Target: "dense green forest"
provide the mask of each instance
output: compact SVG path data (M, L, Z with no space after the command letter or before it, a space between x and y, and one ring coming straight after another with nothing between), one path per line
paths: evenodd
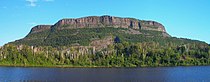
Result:
M19 66L46 66L81 67L134 67L157 66L177 66L200 65L210 65L210 46L204 42L187 39L182 38L168 37L164 37L161 32L153 31L139 30L140 34L134 34L124 33L128 29L116 28L86 28L82 29L75 29L56 31L58 30L50 30L39 33L29 34L25 39L7 44L2 47L0 51L0 65ZM106 48L94 52L92 48L88 48L91 53L81 53L79 49L71 46L73 45L71 44L78 43L82 46L88 46L92 40L102 39L106 36L113 36L113 43ZM37 48L36 52L34 48Z
M104 54L100 52L96 52L96 54L89 54L81 55L80 54L78 58L71 59L68 54L62 54L58 49L50 47L51 46L42 47L43 51L38 52L34 53L30 46L23 46L23 50L19 50L13 45L5 45L4 48L1 48L1 52L4 52L1 54L0 63L2 65L8 65L35 66L57 66L61 65L68 66L85 66L90 67L94 66L111 67L132 67L153 66L170 66L191 65L209 65L210 63L210 47L206 45L194 44L189 44L177 46L171 46L174 44L166 44L169 46L161 46L157 43L153 42L146 42L134 44L131 44L127 42L118 42L120 43L116 43L113 45L108 47L107 50L113 50L113 52L105 55Z

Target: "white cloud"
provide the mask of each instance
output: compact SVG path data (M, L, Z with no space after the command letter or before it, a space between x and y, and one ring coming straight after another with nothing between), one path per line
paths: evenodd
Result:
M27 6L35 7L36 5L37 0L25 0L30 4Z
M37 3L40 2L54 2L56 0L24 0L29 4L27 5L33 7L37 6Z

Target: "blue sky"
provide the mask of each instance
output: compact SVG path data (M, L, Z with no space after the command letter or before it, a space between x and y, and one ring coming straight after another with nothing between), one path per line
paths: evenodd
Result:
M99 16L104 15L108 15L124 17L132 17L137 18L143 20L154 20L159 22L163 24L169 34L175 37L180 37L200 40L205 42L210 43L210 4L210 0L1 0L0 3L0 47L6 43L25 37L33 26L41 24L54 24L59 20L63 18L77 18L87 16L91 16L95 15Z

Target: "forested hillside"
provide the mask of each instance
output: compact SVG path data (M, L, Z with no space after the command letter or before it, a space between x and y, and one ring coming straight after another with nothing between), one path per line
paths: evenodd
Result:
M162 45L158 42L150 41L152 42L143 42L131 43L120 39L120 38L116 37L113 45L110 45L106 48L100 51L98 51L94 53L90 47L90 53L85 53L85 54L80 52L82 48L82 47L78 48L69 46L56 47L48 46L43 46L35 47L40 50L36 52L35 48L31 48L31 46L30 46L23 45L20 50L16 45L9 44L4 46L4 48L1 48L1 57L0 61L1 61L0 65L11 65L32 66L65 66L69 67L74 66L79 66L92 67L96 66L103 67L131 67L154 66L177 66L184 65L182 66L189 65L209 65L210 63L210 56L209 58L210 50L210 46L204 43L194 42L188 43L184 43L184 41L183 40L177 39L177 41L172 42L171 43L169 38L168 42L163 45ZM177 44L173 42L181 43L179 42L181 42L183 41L183 44ZM176 37L171 40L176 40Z
M156 66L176 66L199 65L210 65L210 45L206 43L201 41L182 38L171 37L166 31L163 25L159 23L152 21L147 21L139 20L131 18L125 18L106 16L97 17L93 16L94 17L87 17L75 19L63 19L59 21L54 25L40 25L33 27L29 34L25 38L11 42L7 44L0 48L0 65L15 66L50 66L73 67L133 67Z

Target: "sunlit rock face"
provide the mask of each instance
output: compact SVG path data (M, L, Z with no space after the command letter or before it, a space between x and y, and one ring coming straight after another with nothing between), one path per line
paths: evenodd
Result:
M165 32L165 29L163 25L157 22L153 21L148 21L140 20L132 18L125 18L110 16L106 15L104 16L93 16L85 17L74 19L63 19L59 21L54 25L52 27L60 30L63 29L80 28L93 28L106 27L123 28L141 29L148 30L153 30Z

